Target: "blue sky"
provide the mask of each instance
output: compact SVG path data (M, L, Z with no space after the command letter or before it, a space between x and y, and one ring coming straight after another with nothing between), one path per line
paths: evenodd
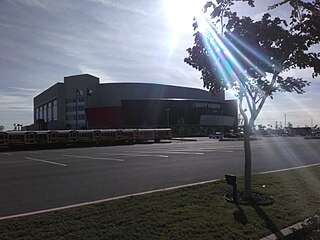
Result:
M192 13L195 7L190 5L200 2L189 0L140 0L134 1L122 0L0 0L0 82L0 125L4 125L6 130L12 129L14 122L27 125L33 122L33 97L59 81L63 81L63 77L76 74L87 73L100 77L100 82L142 82L166 84L198 88L203 88L199 73L183 62L188 53L184 50L193 45ZM256 122L274 125L276 121L284 123L284 114L288 115L286 120L297 126L303 126L313 124L320 124L320 79L311 79L311 70L297 70L292 73L312 81L311 87L306 88L307 93L303 95L283 94L276 95L274 99L267 102L260 116ZM260 16L266 9L265 1L260 1L257 7L253 9L246 7L239 9L254 17ZM288 13L287 9L282 7L271 13L282 16Z

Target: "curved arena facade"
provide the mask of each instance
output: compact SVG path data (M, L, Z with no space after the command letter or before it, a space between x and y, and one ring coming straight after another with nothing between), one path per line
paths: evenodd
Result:
M225 132L237 128L237 104L236 100L225 100L224 92L214 96L206 90L167 85L144 83L100 83L97 77L87 74L64 77L64 82L59 82L38 95L34 99L34 121L33 128L37 129L92 129L123 128L156 128L171 127L174 135L195 136L204 136L216 131L221 131Z

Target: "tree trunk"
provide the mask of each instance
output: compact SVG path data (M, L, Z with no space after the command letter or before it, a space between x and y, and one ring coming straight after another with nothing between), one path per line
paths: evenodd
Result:
M251 199L252 195L251 178L251 152L250 137L251 129L249 125L245 123L244 128L244 142L245 160L245 195L246 199Z

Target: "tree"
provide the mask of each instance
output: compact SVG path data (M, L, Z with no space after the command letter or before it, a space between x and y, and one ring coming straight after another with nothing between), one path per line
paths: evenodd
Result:
M187 49L189 56L184 59L185 62L201 72L201 78L205 87L215 94L227 89L233 89L237 94L239 109L244 122L245 179L245 197L250 200L252 196L251 183L251 149L249 137L255 122L267 98L273 98L275 92L294 92L300 94L305 93L304 88L310 83L294 76L285 78L282 74L292 69L298 69L313 68L312 77L316 77L320 72L320 53L312 52L313 46L319 44L319 0L306 4L299 0L286 0L269 7L273 9L284 4L290 4L293 8L291 14L291 19L289 23L285 20L278 17L272 18L269 13L265 13L260 20L254 20L248 16L240 17L230 9L237 2L245 2L254 8L254 0L217 0L208 2L204 7L203 14L195 17L193 26L195 31L194 38L194 46Z
M0 125L0 132L4 131L5 127L2 125Z

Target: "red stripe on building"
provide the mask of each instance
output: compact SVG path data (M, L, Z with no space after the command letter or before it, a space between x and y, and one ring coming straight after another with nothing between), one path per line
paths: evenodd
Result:
M86 109L87 119L89 128L93 129L94 128L114 128L121 127L123 123L123 119L121 106L117 107L108 107L94 108L90 108Z

